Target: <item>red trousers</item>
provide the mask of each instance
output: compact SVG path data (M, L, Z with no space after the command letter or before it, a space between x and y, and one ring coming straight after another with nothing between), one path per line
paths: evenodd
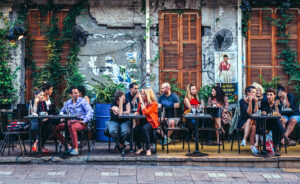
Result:
M72 143L73 148L78 148L78 142L77 131L79 131L83 130L87 128L87 124L83 124L78 121L80 120L68 120L68 129L71 137ZM61 123L54 128L54 132L53 133L56 138L63 144L65 144L65 137L59 132L64 131L65 124L63 123Z

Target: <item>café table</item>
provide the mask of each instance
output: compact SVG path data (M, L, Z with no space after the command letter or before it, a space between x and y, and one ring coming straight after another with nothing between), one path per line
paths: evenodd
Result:
M206 120L211 120L212 118L213 117L209 114L200 114L186 113L184 116L185 119L190 120L194 120L196 121L195 126L195 152L191 153L192 154L187 154L187 156L206 156L209 154L201 153L199 150L199 120L203 121Z
M269 115L264 115L255 113L251 115L250 114L250 118L254 120L257 120L255 121L257 122L261 122L262 125L259 127L261 127L261 131L263 136L263 148L262 155L267 155L266 144L266 124L267 120L275 120L279 118L280 118L280 116L268 114ZM258 120L260 120L260 121L256 121Z
M133 153L133 119L146 119L146 116L142 115L136 115L133 113L129 113L131 114L124 114L121 116L120 117L120 118L125 119L130 119L130 153Z
M29 115L31 116L26 116L23 118L28 119L38 119L39 128L38 133L38 154L41 155L41 133L42 135L41 128L41 120L44 119L65 119L64 124L65 122L65 130L64 128L65 134L65 150L63 156L69 155L68 154L68 124L67 120L69 120L79 117L75 115L45 115L35 116Z

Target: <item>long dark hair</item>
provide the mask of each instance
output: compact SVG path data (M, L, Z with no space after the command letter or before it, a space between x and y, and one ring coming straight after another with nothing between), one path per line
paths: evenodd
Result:
M213 88L216 92L216 96L214 97L211 95L211 99L212 98L216 98L217 101L223 105L225 104L224 98L225 96L225 94L221 87L217 86L213 87Z

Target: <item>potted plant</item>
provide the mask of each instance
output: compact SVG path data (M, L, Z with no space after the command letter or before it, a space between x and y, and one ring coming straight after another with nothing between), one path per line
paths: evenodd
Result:
M91 79L97 83L91 86L93 86L93 92L96 96L95 111L96 122L97 140L100 141L108 141L108 137L104 136L104 131L106 126L105 122L109 120L110 118L110 112L111 104L113 100L114 93L118 90L125 91L125 85L121 83L118 84L113 82L113 81L110 76L105 75L101 77L107 80L104 82L99 81L95 79Z

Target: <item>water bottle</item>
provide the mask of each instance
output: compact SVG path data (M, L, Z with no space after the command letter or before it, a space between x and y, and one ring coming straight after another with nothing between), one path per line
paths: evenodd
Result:
M192 114L195 115L196 113L196 108L193 106L191 110Z

